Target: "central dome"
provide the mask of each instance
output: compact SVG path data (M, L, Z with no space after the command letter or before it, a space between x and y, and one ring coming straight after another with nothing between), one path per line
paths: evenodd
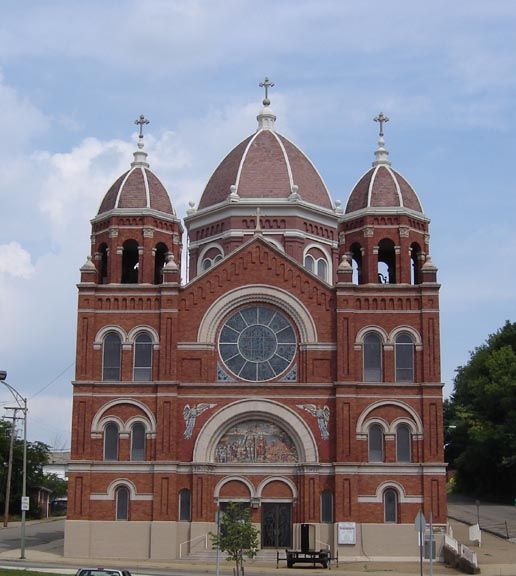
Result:
M204 209L229 200L252 199L300 200L327 209L333 209L331 198L321 177L312 163L302 151L286 138L273 130L275 117L266 106L258 117L259 123L258 131L241 142L226 156L213 173L202 195L198 208Z

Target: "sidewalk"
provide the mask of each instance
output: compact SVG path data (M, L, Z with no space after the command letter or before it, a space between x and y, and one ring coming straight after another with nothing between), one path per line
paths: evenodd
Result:
M34 569L65 574L74 574L77 567L100 564L105 567L123 567L128 569L134 574L145 574L155 571L163 573L178 571L197 575L215 573L215 562L193 562L189 560L160 561L148 560L137 561L119 560L102 560L98 562L87 559L63 557L63 539L35 547L26 549L26 561L19 560L20 550L9 550L0 553L0 567L28 567L34 564L48 566L44 569L38 567ZM482 532L482 548L472 548L477 554L482 574L486 576L516 576L516 544L502 539L488 533ZM331 571L349 576L360 576L371 572L378 576L392 576L400 574L407 576L419 576L420 572L419 564L414 562L350 562L341 560L338 568L333 564ZM277 570L275 562L263 563L248 561L246 567L246 576L273 574L279 576L292 576L307 575L307 571L314 575L328 574L327 570L307 567L287 569L284 565ZM454 536L462 542L468 545L468 525L451 520ZM438 562L433 563L433 573L438 576L458 574L457 572ZM232 564L221 559L220 568L221 575L232 574ZM430 571L427 561L422 568L425 575Z

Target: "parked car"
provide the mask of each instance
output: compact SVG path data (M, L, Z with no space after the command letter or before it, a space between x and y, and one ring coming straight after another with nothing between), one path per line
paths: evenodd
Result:
M79 568L76 573L76 576L131 576L131 573L127 570L123 570L107 568Z

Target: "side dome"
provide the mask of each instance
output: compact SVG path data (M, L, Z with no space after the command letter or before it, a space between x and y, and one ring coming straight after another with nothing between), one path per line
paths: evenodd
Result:
M134 155L134 160L131 164L131 169L120 176L111 186L102 201L97 216L115 209L126 209L130 210L149 209L176 216L166 189L156 175L149 169L149 165L146 161L147 154L139 149Z
M384 146L382 135L379 141L379 146L375 153L376 158L371 169L363 175L354 187L348 199L345 211L346 214L360 210L371 208L385 209L392 208L405 208L416 212L423 213L422 205L414 189L400 173L391 168L388 158L388 152Z
M258 131L240 143L223 159L210 178L199 202L199 209L207 208L228 200L249 199L272 199L281 200L296 199L331 210L333 206L328 190L317 170L305 154L289 140L274 130L275 117L267 105L258 116L259 126Z

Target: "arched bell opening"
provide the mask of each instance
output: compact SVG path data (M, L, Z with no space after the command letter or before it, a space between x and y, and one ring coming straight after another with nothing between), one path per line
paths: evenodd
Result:
M125 284L138 283L139 279L139 258L138 243L132 239L124 242L123 246L122 261L122 275L121 282Z
M352 277L352 282L355 284L363 284L362 275L362 246L358 243L353 243L350 248L351 261L352 265L353 272Z
M422 256L423 256L420 245L415 242L411 244L410 250L411 270L411 284L415 285L421 283L421 276Z
M106 243L104 243L99 246L98 252L100 257L99 276L99 284L108 284L108 247Z
M378 249L378 283L383 284L396 284L396 259L395 246L393 241L389 239L383 239L379 242Z
M168 248L165 244L160 242L156 245L155 250L154 273L154 284L161 284L163 281L163 268L166 262L168 252Z

